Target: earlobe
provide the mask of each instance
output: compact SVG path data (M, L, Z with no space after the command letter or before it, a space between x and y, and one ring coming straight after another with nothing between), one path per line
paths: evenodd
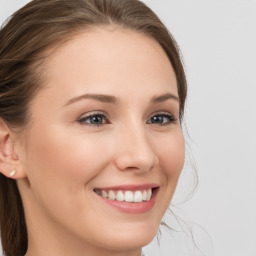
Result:
M15 179L25 178L26 176L25 172L24 171L19 158L17 154L15 153L13 139L12 141L12 136L14 133L2 119L0 119L0 173L1 173L7 177Z
M13 170L11 171L9 176L12 177L16 174L16 170Z

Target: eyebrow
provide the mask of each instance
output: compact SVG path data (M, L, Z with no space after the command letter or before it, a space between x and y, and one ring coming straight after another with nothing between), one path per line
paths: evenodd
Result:
M114 104L118 103L118 100L114 96L101 94L85 94L78 96L71 99L63 106L66 106L78 101L85 99L90 99L101 102L105 103L109 103ZM154 96L150 101L150 102L155 104L159 103L172 99L179 102L179 98L175 95L171 93L167 93L159 96Z
M168 93L158 96L153 97L151 100L152 103L160 103L170 99L172 99L179 102L179 97L178 97L175 95L171 93Z
M78 101L82 100L83 99L90 99L98 101L105 103L113 103L111 104L117 103L117 99L113 96L100 94L84 94L80 96L78 96L69 100L65 105L66 106Z

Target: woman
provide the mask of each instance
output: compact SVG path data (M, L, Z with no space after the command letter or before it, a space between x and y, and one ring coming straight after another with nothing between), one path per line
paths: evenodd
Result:
M186 80L176 43L156 15L139 0L34 0L15 13L0 33L0 185L1 234L3 250L7 256L76 255L123 255L136 256L141 255L141 249L154 238L162 218L173 196L184 161L184 141L181 125L186 95Z

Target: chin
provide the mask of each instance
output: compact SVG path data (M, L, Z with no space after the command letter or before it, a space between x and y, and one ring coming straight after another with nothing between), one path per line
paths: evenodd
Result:
M106 247L109 249L116 251L121 250L132 250L136 249L141 248L149 244L154 238L158 231L159 225L153 225L151 224L146 227L142 225L137 225L137 227L135 228L125 228L127 229L120 228L119 233L115 232L111 233L114 235L108 234L108 239Z

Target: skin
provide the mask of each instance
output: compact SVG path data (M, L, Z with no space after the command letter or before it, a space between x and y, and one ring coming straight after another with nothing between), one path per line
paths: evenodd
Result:
M28 230L29 240L27 256L34 256L107 255L139 256L142 247L149 243L154 237L175 190L184 161L184 140L179 120L179 109L177 85L174 72L168 58L158 43L142 34L122 29L96 29L79 34L46 59L44 70L46 81L43 90L39 91L30 104L31 121L26 131L16 134L7 129L0 128L6 139L1 144L10 160L6 167L18 170L13 178L17 180L24 206ZM105 203L93 192L94 188L131 184L144 184L146 183L156 183L159 187L155 205L150 211L140 214L123 213ZM90 99L79 96L89 94L111 95L115 102L103 102L98 99ZM102 118L98 125L92 124L92 119L87 117L93 114L105 114L107 119ZM174 95L158 102L151 102L154 98L168 94ZM158 117L158 121L154 121L153 117Z

